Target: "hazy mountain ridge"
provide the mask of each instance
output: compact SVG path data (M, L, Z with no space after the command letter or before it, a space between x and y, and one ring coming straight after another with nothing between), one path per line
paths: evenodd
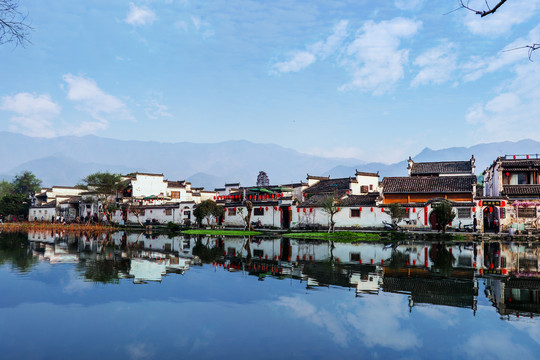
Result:
M0 171L7 178L25 170L30 170L43 180L43 186L62 185L76 185L84 176L97 171L108 171L126 173L137 171L163 173L168 180L187 180L197 187L203 186L209 189L222 186L227 182L239 182L243 185L253 185L260 170L266 171L273 185L306 180L306 174L339 177L354 176L355 170L380 173L381 179L385 176L407 176L407 160L393 164L367 163L361 160L320 157L306 154L274 144L263 144L240 140L235 140L209 144L183 142L175 143L161 143L153 141L128 141L103 138L91 135L82 137L34 138L6 132L0 132L0 152L2 156ZM436 150L426 148L412 158L416 161L435 161L468 160L474 153L478 175L498 156L508 154L540 153L540 142L527 139L522 141L480 144L469 147L458 147Z
M476 174L480 175L498 156L520 154L540 154L540 142L529 139L526 139L514 142L509 141L479 144L468 147L457 147L435 150L426 147L420 153L415 156L411 155L413 160L419 162L442 161L464 161L469 160L473 154L475 158ZM373 162L375 163L360 164L354 167L346 166L337 166L324 173L334 177L340 177L353 176L357 168L358 171L375 172L380 171L381 179L386 176L407 176L407 160L405 160L391 165Z

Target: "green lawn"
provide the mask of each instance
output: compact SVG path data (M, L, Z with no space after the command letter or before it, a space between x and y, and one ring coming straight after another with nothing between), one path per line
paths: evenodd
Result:
M212 235L235 236L242 236L259 235L262 233L260 232L254 231L232 230L220 230L202 229L196 230L192 229L192 230L181 231L185 234L198 235Z
M331 233L321 232L295 233L284 234L283 237L293 238L298 239L311 239L332 241L343 242L366 242L379 241L381 240L379 234L375 233L349 232L350 231L342 231L338 232Z

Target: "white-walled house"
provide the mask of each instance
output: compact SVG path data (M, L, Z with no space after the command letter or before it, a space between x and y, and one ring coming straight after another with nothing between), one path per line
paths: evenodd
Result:
M80 211L78 203L85 190L76 187L60 186L54 186L50 188L42 188L40 192L35 196L36 200L34 204L29 208L28 221L51 221L57 218L56 216L62 217L67 220L74 220L80 215Z
M485 231L509 231L509 229L521 230L536 229L540 226L540 158L538 154L510 155L500 156L484 171L483 196L478 198L479 219Z

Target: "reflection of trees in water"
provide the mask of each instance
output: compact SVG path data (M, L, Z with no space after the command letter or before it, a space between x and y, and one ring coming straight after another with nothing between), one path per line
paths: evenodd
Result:
M407 263L409 259L409 255L395 249L392 249L392 252L390 256L391 257L386 260L385 261L385 265L392 268L401 268L407 266Z
M12 267L17 269L22 272L28 272L38 261L33 255L29 245L28 237L27 233L17 232L12 232L8 233L4 233L0 234L0 264L5 264L9 263Z
M433 263L433 269L437 271L441 275L446 277L450 277L453 269L453 264L455 260L454 256L449 252L444 243L437 243L432 245L429 254L430 258Z
M215 261L222 257L223 253L223 249L219 247L209 247L209 241L206 241L206 244L203 243L202 236L198 236L194 247L192 252L194 256L198 256L202 262L206 263L210 263Z
M84 260L77 263L76 268L87 280L107 284L119 284L120 274L128 275L130 267L130 260L128 259L108 260L95 259L91 260Z

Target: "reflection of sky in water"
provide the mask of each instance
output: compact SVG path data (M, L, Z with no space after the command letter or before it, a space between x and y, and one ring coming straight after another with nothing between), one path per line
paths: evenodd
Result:
M418 304L409 312L407 295L381 292L377 295L355 296L355 290L330 286L307 291L305 282L290 279L280 280L267 277L264 281L257 281L257 277L244 275L240 272L230 273L210 266L192 267L185 275L171 274L164 277L161 283L133 284L133 279L124 279L111 286L84 281L74 264L41 264L25 275L17 274L4 267L0 271L2 294L0 301L0 350L3 358L122 358L139 359L162 358L274 358L278 356L289 358L336 358L344 356L359 358L476 358L501 359L505 358L534 359L540 347L539 319L502 320L490 303L481 301L484 286L480 282L478 310L475 317L471 309Z

